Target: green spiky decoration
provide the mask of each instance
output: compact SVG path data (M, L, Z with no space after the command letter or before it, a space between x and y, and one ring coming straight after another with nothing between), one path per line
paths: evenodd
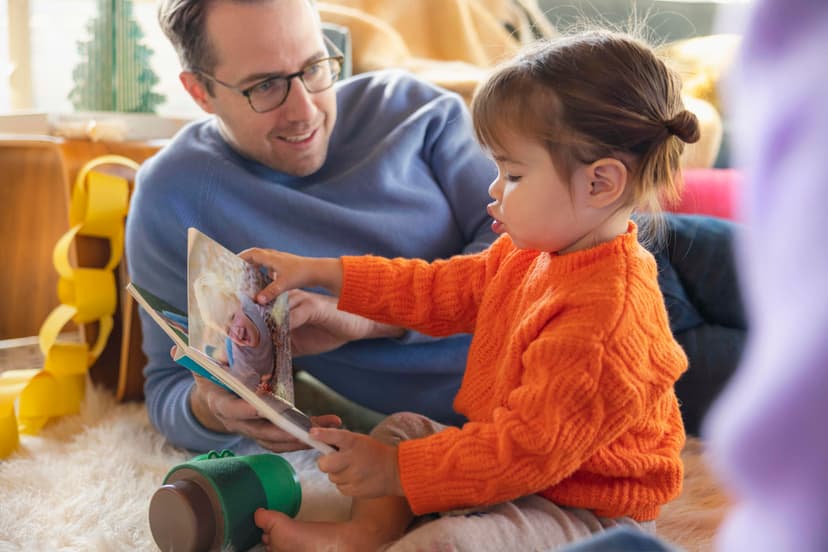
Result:
M158 78L149 66L153 51L141 43L144 36L138 24L132 17L132 0L98 0L98 15L87 24L90 40L77 43L81 61L73 71L74 87L68 96L76 110L89 110L131 112L154 112L156 107L166 99L163 95L153 92L152 88L158 83Z

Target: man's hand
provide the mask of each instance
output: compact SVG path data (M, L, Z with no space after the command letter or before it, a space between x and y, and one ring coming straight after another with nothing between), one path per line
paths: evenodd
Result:
M338 451L324 455L318 461L318 468L328 475L330 481L335 484L341 493L358 498L374 498L386 496L405 496L400 481L397 459L397 448L383 443L372 437L339 429L313 428L310 433L313 438L336 447Z
M265 448L274 452L286 452L310 448L265 418L261 417L253 406L230 392L202 377L194 375L195 383L190 396L190 402L193 413L202 425L214 431L226 433L240 434L255 441ZM333 415L312 417L314 424L323 427L340 427L342 423L340 417Z
M291 338L291 349L294 356L318 354L335 349L350 341L362 339L386 337L394 338L401 337L405 329L375 322L357 315L337 310L337 298L301 290L289 291L289 299Z

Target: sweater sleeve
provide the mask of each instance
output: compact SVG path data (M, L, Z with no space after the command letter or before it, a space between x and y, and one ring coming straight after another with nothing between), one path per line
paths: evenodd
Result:
M380 322L406 327L433 336L445 336L458 333L470 333L474 328L479 307L487 282L496 270L499 257L507 243L500 241L487 250L473 255L459 255L447 260L440 260L429 263L419 259L387 259L373 256L343 257L343 284L338 306L342 310L362 315Z
M157 172L151 160L139 170L136 192L132 200L126 230L126 251L131 280L186 312L186 227L193 221L194 213L181 198L173 199L163 185L167 180L178 185L187 171L183 169L174 178ZM189 396L194 383L191 373L185 368L173 362L170 356L171 340L145 312L141 311L142 345L147 361L144 371L145 380L144 391L148 413L153 424L173 445L200 451L234 447L240 440L240 436L214 432L202 426L190 409Z
M640 395L617 367L622 362L608 353L601 343L587 339L552 337L549 328L521 356L525 371L521 383L510 393L507 403L495 409L490 420L466 423L461 429L450 428L429 437L400 443L399 452L400 476L405 494L415 514L507 501L546 489L570 475L601 447L612 441L625 430L641 412Z

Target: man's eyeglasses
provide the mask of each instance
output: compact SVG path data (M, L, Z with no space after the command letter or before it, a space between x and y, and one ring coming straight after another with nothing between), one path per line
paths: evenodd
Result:
M258 113L263 113L276 109L284 103L289 95L291 84L294 78L298 78L309 93L317 93L329 89L339 79L344 61L344 56L337 55L331 57L321 58L310 63L301 70L287 75L270 77L249 87L242 89L224 82L201 70L194 70L194 72L209 80L240 94L246 97L251 108Z

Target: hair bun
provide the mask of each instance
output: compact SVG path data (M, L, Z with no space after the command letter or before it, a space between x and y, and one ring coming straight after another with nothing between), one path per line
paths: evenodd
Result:
M700 132L698 119L695 114L685 109L664 123L668 131L686 143L696 143L700 138Z

